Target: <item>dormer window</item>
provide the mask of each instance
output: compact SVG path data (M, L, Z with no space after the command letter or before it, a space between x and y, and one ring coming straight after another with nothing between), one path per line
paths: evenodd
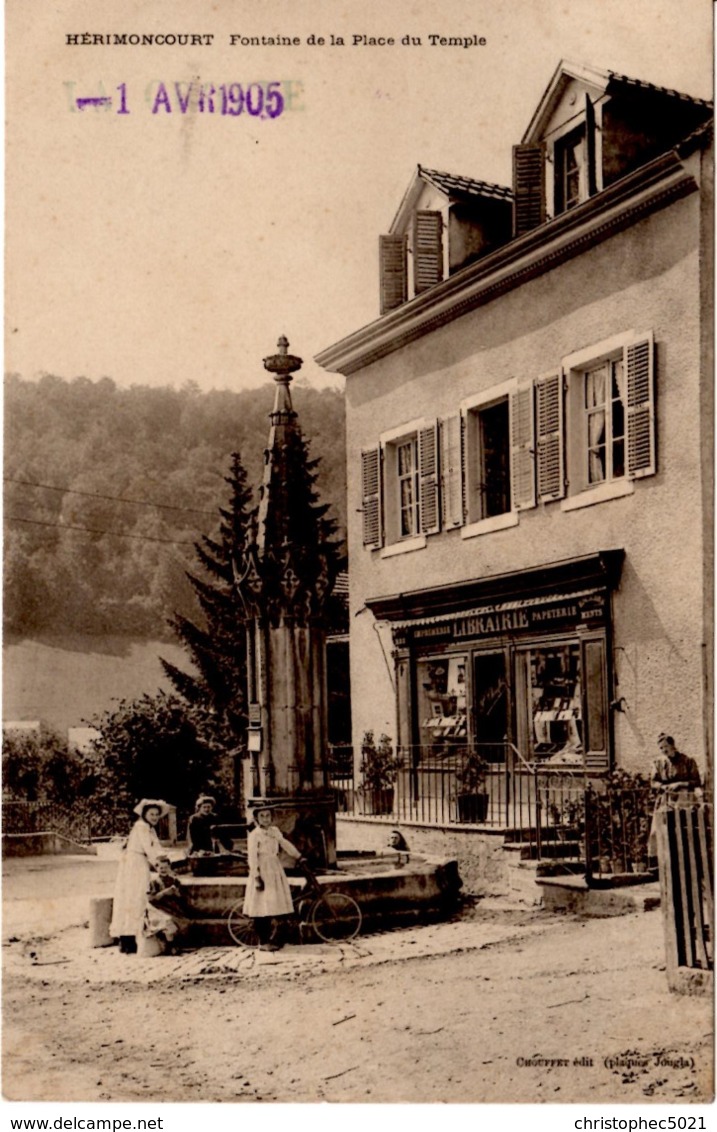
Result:
M554 148L555 188L555 213L566 211L574 207L588 196L585 136L585 126L581 125L556 142Z
M380 237L380 309L382 315L429 291L452 274L510 240L512 225L512 191L506 187L418 166L388 234Z

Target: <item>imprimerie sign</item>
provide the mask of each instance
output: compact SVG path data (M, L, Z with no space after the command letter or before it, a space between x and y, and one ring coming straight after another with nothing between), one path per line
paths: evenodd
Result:
M488 637L529 633L543 633L570 628L604 626L607 615L607 595L604 590L585 595L560 598L542 602L533 598L512 602L509 608L486 607L485 611L477 610L430 623L417 621L414 626L404 624L393 631L397 641L421 643L439 640L443 642L473 640Z

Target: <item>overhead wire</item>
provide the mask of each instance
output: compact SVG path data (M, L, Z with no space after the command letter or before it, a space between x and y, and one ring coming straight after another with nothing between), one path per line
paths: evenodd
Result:
M183 546L194 546L195 542L189 541L167 539L156 536L125 533L98 528L91 528L79 525L59 523L27 518L14 515L5 515L6 520L33 525L71 531L77 531L105 535L112 537L171 544Z
M166 510L186 512L198 514L215 516L215 512L203 509L164 504L156 502L75 489L46 484L35 481L6 476L4 482L25 486L29 486L57 492L63 494L67 493L86 497L150 507Z

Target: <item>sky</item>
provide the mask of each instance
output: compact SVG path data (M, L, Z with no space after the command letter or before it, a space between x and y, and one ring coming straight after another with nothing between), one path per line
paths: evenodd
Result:
M561 57L616 71L708 98L712 96L712 10L707 0L441 0L352 0L195 2L183 0L66 0L28 5L24 0L7 0L6 370L31 378L47 371L66 378L110 376L121 386L197 383L202 389L252 387L266 380L261 358L274 352L280 333L305 361L301 378L317 387L341 382L312 363L313 355L378 316L378 236L387 229L418 164L509 185L512 153ZM214 84L289 83L294 105L275 118L179 110L174 83ZM213 34L210 46L67 45L66 35L87 33ZM300 46L231 46L229 36L300 36ZM484 46L458 47L429 43L429 36L486 38ZM111 109L77 109L76 98L113 97ZM395 37L395 45L351 44L354 35ZM171 114L156 92L166 83ZM400 44L405 35L421 39L421 45ZM324 45L306 43L311 34L328 40ZM345 38L345 46L329 44L331 34Z

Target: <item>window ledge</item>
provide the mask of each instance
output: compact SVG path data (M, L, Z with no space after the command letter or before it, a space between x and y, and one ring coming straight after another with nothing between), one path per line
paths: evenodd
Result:
M566 498L561 501L561 511L570 511L606 501L623 497L633 494L635 490L633 480L620 480L601 484L596 487L581 492L574 496Z
M406 539L383 548L380 553L381 558L387 558L421 549L426 546L426 535L420 535L410 539Z
M486 534L516 526L519 524L519 515L518 511L511 511L503 514L494 516L465 526L461 529L461 538L466 539L481 535Z

